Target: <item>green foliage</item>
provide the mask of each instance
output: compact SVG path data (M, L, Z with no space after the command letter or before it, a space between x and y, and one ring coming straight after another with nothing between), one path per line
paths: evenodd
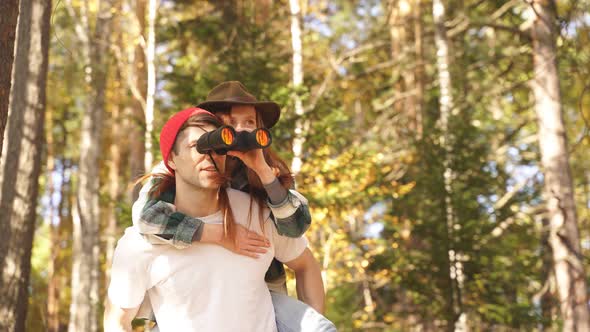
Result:
M353 318L360 308L362 308L363 304L358 297L359 288L357 283L342 283L327 292L327 310L326 315L331 318L335 325L339 327L339 330L346 331L353 330Z
M163 60L171 69L165 71L164 79L167 84L166 89L173 97L174 104L194 104L204 100L208 91L219 82L230 80L239 80L261 100L277 96L276 91L282 86L288 86L288 64L290 60L290 52L278 51L274 48L281 45L287 47L288 37L287 12L279 6L275 7L262 22L256 22L248 12L240 12L232 2L222 3L195 0L180 3L161 15L177 16L178 20L166 20L159 35L159 42L166 47L166 56Z
M285 0L263 8L263 1L224 1L178 0L162 2L158 14L158 93L153 152L158 160L158 129L176 111L204 100L209 89L223 80L241 80L260 100L273 100L282 105L281 121L273 129L273 147L288 163L291 159L295 124L300 119L304 124L303 168L297 176L298 190L309 199L314 222L307 234L315 255L324 267L327 290L327 316L342 330L406 331L415 328L431 331L451 328L459 298L472 330L512 330L559 329L554 293L540 294L549 272L545 231L536 210L543 204L533 101L528 83L533 74L530 39L515 31L527 24L527 4L519 1L499 16L507 1L446 1L451 54L452 93L455 106L448 125L452 136L448 153L442 145L435 44L430 2L423 2L420 18L396 16L401 22L390 22L391 4L409 3L412 16L415 2L363 0L303 1L304 86L295 89L291 83L290 11ZM69 305L69 282L71 247L71 198L74 191L79 150L81 110L85 96L82 65L78 60L74 22L64 9L54 14L52 29L59 39L52 39L47 106L53 116L53 126L45 129L52 142L51 155L71 171L71 182L61 196L60 250L56 270L64 287L60 296L60 321L67 325ZM559 3L561 35L558 39L558 55L564 113L570 150L584 255L589 256L590 216L589 136L590 112L590 48L588 15L589 1L565 1ZM108 194L109 147L116 143L125 157L133 137L114 138L109 125L105 126L101 179L102 206L114 205L119 233L131 224L131 212L129 159L122 158L118 177L122 188L115 199ZM47 242L48 228L44 222L37 228L32 270L28 328L40 331L47 298L47 277L45 269L52 250ZM107 122L113 120L113 109L121 110L121 123L134 121L126 111L134 102L117 66L112 65L107 92ZM448 228L446 191L444 186L445 156L453 173L450 197L454 219L452 228ZM460 256L464 278L461 287L451 273L450 249ZM423 65L424 93L420 101L412 84ZM294 114L293 93L300 95L307 113L301 118ZM422 60L415 47L416 18L422 25ZM402 27L407 36L392 47L392 28ZM414 124L420 117L421 132ZM47 174L41 181L47 186Z

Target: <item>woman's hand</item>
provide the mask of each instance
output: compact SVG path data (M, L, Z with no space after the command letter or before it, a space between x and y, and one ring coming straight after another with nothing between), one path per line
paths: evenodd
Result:
M249 230L241 225L237 225L236 233L236 237L235 241L231 241L231 239L223 238L220 243L223 247L237 254L254 258L258 258L260 254L266 253L268 247L270 247L270 243L267 238L255 232Z
M263 184L268 184L274 181L274 180L277 175L270 166L269 166L264 157L263 150L261 149L255 149L246 152L238 151L228 151L228 155L236 157L240 159L245 165L256 173L260 179Z
M253 170L258 173L257 171L263 169L268 166L264 157L262 149L254 149L249 151L233 151L231 150L227 152L227 155L233 156L238 158L249 168Z

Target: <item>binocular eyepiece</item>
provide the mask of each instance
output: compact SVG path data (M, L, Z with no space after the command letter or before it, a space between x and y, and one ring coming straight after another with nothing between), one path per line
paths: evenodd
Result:
M249 151L255 149L265 148L271 145L272 140L270 132L264 128L258 128L251 132L245 131L236 132L234 128L230 126L222 126L213 131L205 133L198 139L196 147L198 152L202 154L213 152L223 155L230 151Z

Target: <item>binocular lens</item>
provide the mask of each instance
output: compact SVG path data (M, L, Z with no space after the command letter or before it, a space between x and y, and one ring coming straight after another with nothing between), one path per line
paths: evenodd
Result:
M269 131L264 128L259 128L251 132L244 131L236 132L233 127L227 126L222 126L222 127L202 135L197 142L197 151L202 154L209 153L213 151L219 154L225 154L229 151L249 151L255 149L266 148L271 144L272 138Z
M235 135L234 136L234 131L232 130L228 127L223 127L221 131L221 138L222 140L225 144L230 145L233 143Z
M256 140L261 147L267 147L269 144L270 146L270 135L268 131L264 130L256 130Z
M197 141L197 151L202 154L209 153L212 151L214 151L219 154L225 154L235 144L236 140L235 130L229 126L224 126L203 134Z
M236 132L236 144L232 146L230 150L241 151L249 151L255 149L259 149L268 147L271 143L272 139L270 133L267 129L263 128L258 128L251 132L246 131L242 131Z

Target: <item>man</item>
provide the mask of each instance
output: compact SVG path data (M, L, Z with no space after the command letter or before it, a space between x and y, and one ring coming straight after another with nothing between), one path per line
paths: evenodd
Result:
M232 172L230 184L231 188L251 194L259 206L268 206L274 225L280 235L297 238L301 236L309 227L311 220L307 199L293 188L294 179L286 163L273 152L271 147L245 152L231 151L227 154L236 158L228 158L227 162ZM183 249L198 243L215 243L239 254L254 257L266 251L265 238L238 226L235 242L223 241L221 225L205 224L197 218L185 215L175 210L174 203L169 197L151 198L147 197L153 182L149 181L142 189L138 199L133 206L133 223L146 240L154 244L168 245ZM252 131L261 127L272 128L280 118L280 105L271 101L259 101L239 81L228 81L218 85L209 92L206 100L197 106L213 113L221 118L225 125L230 125L237 131ZM285 271L281 262L274 258L265 276L272 298L279 331L308 332L335 331L333 324L320 314L324 312L324 296L305 297L298 291L298 297L300 301L287 295ZM161 162L153 171L166 172L166 168Z
M218 119L209 112L196 108L191 108L175 114L164 126L160 136L160 147L164 162L173 175L163 174L152 192L155 197L174 190L174 205L177 211L200 220L208 224L223 224L224 237L231 241L235 239L237 225L246 226L249 230L264 235L270 242L269 250L256 259L233 253L218 245L199 243L182 250L167 246L151 244L143 238L135 227L128 228L118 244L115 252L104 323L106 331L131 331L131 321L137 312L146 292L153 309L161 331L276 331L274 312L269 292L264 281L265 272L274 256L295 271L302 297L322 297L321 304L324 296L319 266L307 248L305 238L288 238L280 235L270 223L267 209L260 215L258 207L247 194L223 187L222 183L226 157L214 153L207 155L199 154L195 149L198 138L206 132L213 130L220 125Z

